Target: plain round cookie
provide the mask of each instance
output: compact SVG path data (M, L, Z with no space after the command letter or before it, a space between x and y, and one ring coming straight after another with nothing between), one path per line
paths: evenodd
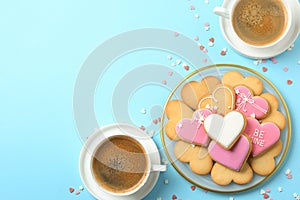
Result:
M249 183L252 180L253 176L253 172L251 168L248 163L245 164L242 169L238 172L230 169L218 163L215 163L211 171L211 177L213 181L219 185L225 186L226 185L230 184L232 181L237 184L241 184L240 185Z
M174 153L176 157L179 161L189 163L190 169L195 173L200 175L204 175L209 174L213 165L213 162L208 153L207 148L203 147L197 146L192 145L183 141L178 141L175 145L174 149Z

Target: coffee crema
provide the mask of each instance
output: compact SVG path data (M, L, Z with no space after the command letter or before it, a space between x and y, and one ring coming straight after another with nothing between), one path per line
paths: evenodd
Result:
M92 160L92 172L96 181L100 186L109 191L115 193L126 193L131 191L138 187L142 183L146 176L147 172L146 172L148 164L147 162L146 153L143 147L135 140L127 136L113 136L101 145L96 150Z
M281 0L240 0L237 4L233 12L232 17L232 21L233 27L238 36L245 42L251 45L260 46L264 46L272 43L278 40L282 36L285 31L287 27L288 18L287 11L284 4Z

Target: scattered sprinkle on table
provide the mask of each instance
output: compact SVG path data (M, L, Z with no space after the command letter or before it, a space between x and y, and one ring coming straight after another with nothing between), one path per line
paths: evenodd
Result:
M290 85L292 85L293 81L291 80L287 80L287 84Z
M177 59L176 62L177 65L179 65L183 62L179 59Z
M193 192L196 188L196 186L194 185L193 186L192 184L191 189Z
M172 60L172 56L170 55L168 55L167 58L168 60Z
M72 193L76 190L74 188L70 187L69 190L70 193Z
M195 10L195 6L194 5L190 5L190 10Z
M79 185L79 191L83 191L84 189L85 188L81 185L80 187Z
M287 72L289 69L286 65L283 69L284 72Z
M141 127L140 125L140 129L144 131L145 129L146 128L142 125Z
M162 80L162 84L166 85L167 84L166 80Z
M174 75L173 74L173 71L169 71L168 74L170 76Z
M168 185L169 182L168 179L164 179L164 184L167 185Z
M143 107L140 111L140 113L145 114L146 114L146 109L144 108Z
M262 71L265 72L269 69L265 67L262 67Z
M278 187L278 191L281 192L283 191L282 187Z
M195 19L196 17L196 19L200 18L200 16L197 12L194 16Z
M179 33L178 32L174 32L174 36L177 37L179 36Z

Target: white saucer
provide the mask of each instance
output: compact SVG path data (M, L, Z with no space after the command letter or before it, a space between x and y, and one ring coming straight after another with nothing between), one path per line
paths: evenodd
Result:
M281 40L279 43L272 47L258 48L249 46L242 42L237 37L230 25L229 19L223 18L225 17L220 17L220 27L223 35L226 40L231 46L235 50L241 54L247 57L258 59L269 58L279 55L285 51L294 43L298 36L300 31L300 23L299 10L299 6L297 1L291 1L291 7L293 10L292 15L293 22L291 27L291 31L287 34L285 39ZM222 7L226 8L230 7L235 2L230 0L228 1L224 1Z
M114 196L105 192L97 187L97 183L95 182L88 163L90 163L91 159L91 152L86 147L95 145L96 144L103 140L103 137L107 138L113 135L121 129L125 131L127 135L132 136L136 138L142 139L144 147L148 150L150 158L152 164L161 164L160 155L156 145L152 139L145 133L137 128L137 127L125 124L112 124L114 125L109 125L97 130L91 134L83 147L80 154L79 164L79 168L81 179L87 190L96 198L100 200L139 200L143 198L152 190L156 183L158 179L160 172L151 172L150 176L144 186L134 194L126 196Z

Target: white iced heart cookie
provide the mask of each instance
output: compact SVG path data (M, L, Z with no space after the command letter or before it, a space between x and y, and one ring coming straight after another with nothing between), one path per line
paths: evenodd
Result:
M243 132L245 128L246 122L246 120L243 114L237 111L232 111L227 114L223 117L222 115L216 114L212 114L207 117L204 122L204 128L208 135L220 145L226 149L230 149L232 147L239 137Z

